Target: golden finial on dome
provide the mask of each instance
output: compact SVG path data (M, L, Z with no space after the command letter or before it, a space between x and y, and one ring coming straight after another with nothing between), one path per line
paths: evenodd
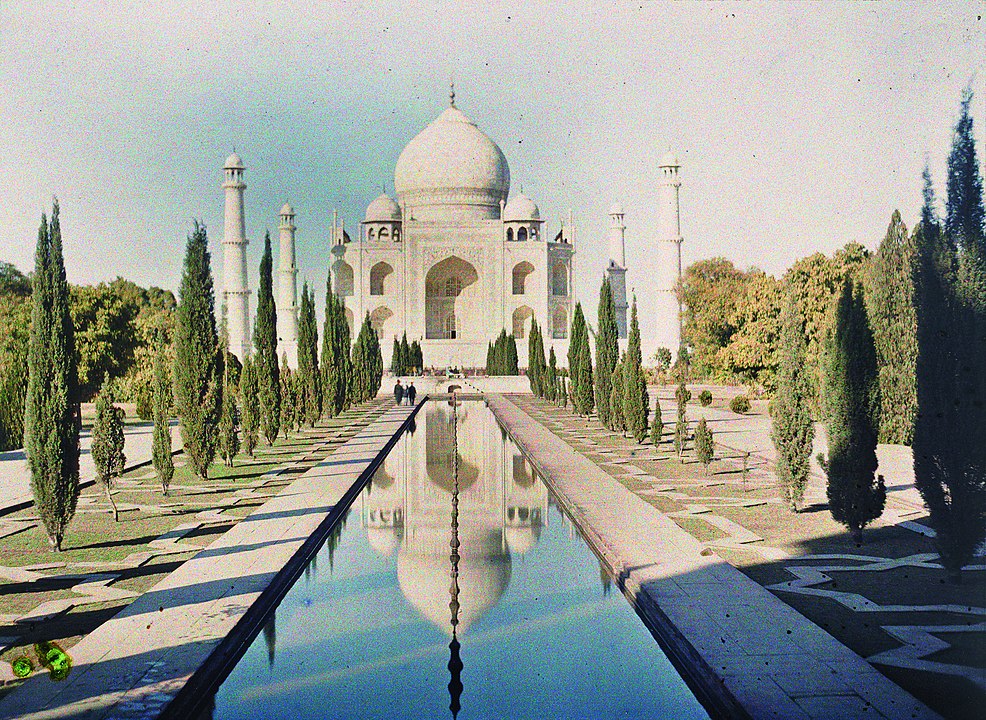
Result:
M455 97L456 97L454 80L450 80L450 86L449 97L450 107L455 107Z

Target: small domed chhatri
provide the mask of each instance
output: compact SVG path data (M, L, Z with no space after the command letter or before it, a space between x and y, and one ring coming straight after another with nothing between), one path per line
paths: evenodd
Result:
M286 202L282 207L280 211L280 216L294 216L295 212L290 204Z
M246 169L239 155L234 151L226 160L224 164L224 169Z
M370 203L366 210L365 221L367 223L401 221L401 210L399 205L387 194L383 193Z
M532 200L521 192L510 198L504 209L502 218L504 222L515 222L536 221L540 220L540 213L537 204Z

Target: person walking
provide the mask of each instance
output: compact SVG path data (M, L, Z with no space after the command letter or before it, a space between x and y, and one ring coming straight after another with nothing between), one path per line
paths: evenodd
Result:
M406 393L408 404L413 406L415 401L416 393L416 389L412 380L409 385Z
M394 392L395 404L400 405L404 397L404 388L401 384L399 377L393 391Z

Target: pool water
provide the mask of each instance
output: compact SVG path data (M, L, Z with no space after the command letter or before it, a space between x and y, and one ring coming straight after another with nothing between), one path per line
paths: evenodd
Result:
M481 401L465 401L453 409L447 402L431 401L419 411L415 428L400 439L335 534L327 541L214 696L207 718L463 718L706 718L704 710L527 461Z

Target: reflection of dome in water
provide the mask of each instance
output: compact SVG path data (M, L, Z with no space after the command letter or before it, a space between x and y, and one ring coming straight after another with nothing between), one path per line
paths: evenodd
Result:
M539 524L538 526L508 527L504 530L504 534L509 550L516 553L525 554L535 546L539 538L541 529Z
M366 530L368 542L375 551L381 555L387 557L391 556L400 545L403 532L402 528L394 527L368 527Z
M425 618L448 635L452 635L449 603L450 599L451 560L449 556L449 530L445 528L419 528L411 550L406 544L398 554L398 580L403 594ZM484 527L460 528L459 593L458 600L460 605L458 633L464 632L498 602L508 587L511 576L511 559L503 550L500 530Z
M452 443L451 414L447 407L437 403L427 409L426 416L426 453L428 478L436 485L452 493L452 480L451 447ZM458 457L458 475L460 490L466 490L478 480L480 472L478 465L463 456L463 447L460 441ZM469 413L460 411L458 422L458 432L460 440L464 437L464 431L469 425Z

